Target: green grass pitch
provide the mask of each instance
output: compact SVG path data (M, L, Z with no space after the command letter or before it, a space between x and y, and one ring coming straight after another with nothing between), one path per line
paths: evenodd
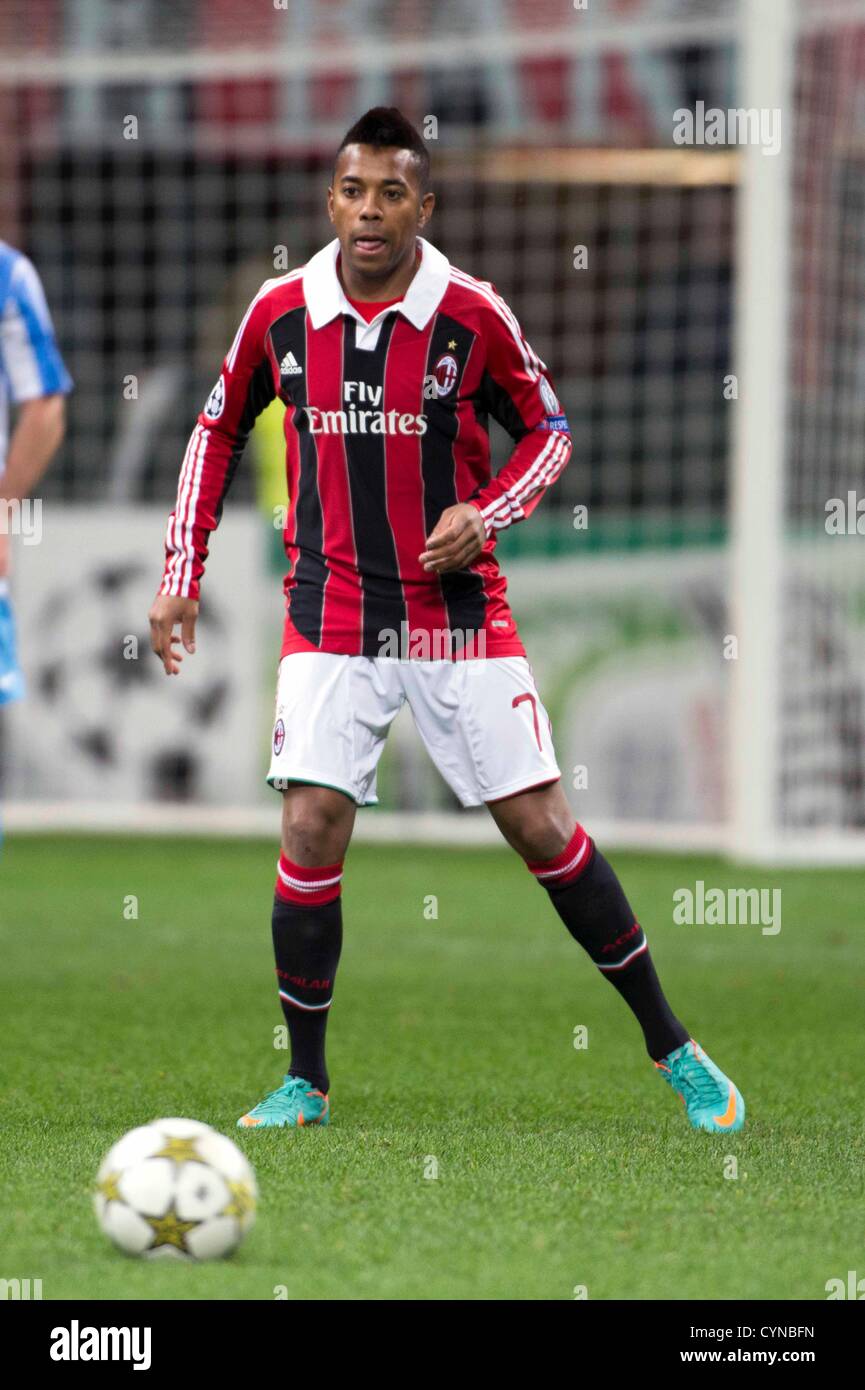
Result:
M330 1024L332 1123L328 1129L240 1134L235 1119L281 1080L288 1054L272 1046L280 1015L269 937L275 842L21 836L6 842L0 864L4 1005L0 1171L0 1277L42 1279L43 1298L233 1298L572 1299L581 1285L591 1299L825 1299L825 1281L862 1267L863 1139L861 1096L865 872L743 870L706 857L610 855L646 932L674 1011L745 1094L749 1119L741 1135L713 1136L691 1131L679 1101L652 1068L631 1013L571 939L519 860L507 852L353 845L344 882L345 942ZM128 1128L165 1114L196 1117L238 1139L256 1167L261 1196L257 1225L233 1259L200 1266L131 1260L112 1250L95 1224L88 1193L101 1156ZM755 926L675 926L671 894L701 878L709 885L782 888L782 930L770 937ZM123 916L128 894L138 896L138 919ZM588 1048L574 1049L576 1026L588 1028ZM437 919L423 915L428 894L437 896Z

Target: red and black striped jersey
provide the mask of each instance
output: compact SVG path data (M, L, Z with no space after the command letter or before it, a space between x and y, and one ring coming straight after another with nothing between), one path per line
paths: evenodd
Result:
M493 286L454 268L433 245L418 237L419 266L403 298L366 321L345 296L338 273L339 241L332 241L301 268L265 283L248 308L189 441L180 475L176 505L168 521L162 594L198 597L211 533L218 524L226 494L256 416L278 395L284 401L288 510L283 540L290 567L284 583L286 612L283 652L318 650L355 655L495 656L524 655L494 552L497 532L528 516L567 463L571 450L570 430L544 364L527 343L513 314ZM439 575L424 570L418 558L444 509L470 501L484 517L487 537L481 554L464 569ZM502 424L517 444L505 465L492 477L488 428L490 415Z

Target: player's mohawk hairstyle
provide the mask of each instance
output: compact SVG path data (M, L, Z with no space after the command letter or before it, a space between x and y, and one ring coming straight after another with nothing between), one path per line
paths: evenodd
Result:
M378 148L394 147L411 150L417 161L416 165L421 194L425 194L429 190L430 174L430 159L425 143L417 130L396 107L375 107L368 110L347 132L337 151L337 157L346 146L353 144L363 144Z

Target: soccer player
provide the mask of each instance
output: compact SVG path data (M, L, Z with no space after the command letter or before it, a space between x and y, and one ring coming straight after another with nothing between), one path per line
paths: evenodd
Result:
M464 807L485 803L508 844L523 858L569 931L634 1012L658 1073L678 1092L694 1127L728 1133L741 1127L745 1109L739 1092L689 1035L663 995L641 928L609 863L575 819L562 790L550 726L517 631L494 552L498 532L527 518L565 466L572 448L567 421L547 372L494 287L456 268L424 237L434 205L427 151L417 131L395 108L374 108L350 129L338 150L327 205L337 236L302 267L264 283L246 312L189 442L167 531L164 578L150 613L152 647L171 676L194 644L199 588L211 534L254 419L278 393L285 402L288 493L286 611L268 782L282 793L282 833L272 913L276 974L293 1052L285 1081L237 1121L242 1128L326 1124L330 1114L325 1034L342 940L340 881L357 806L375 803L375 769L391 722L406 700L430 755ZM509 432L516 446L497 476L491 476L488 424L490 414Z
M8 536L22 525L21 505L43 475L62 440L65 429L65 396L73 385L57 347L52 322L38 273L29 259L4 241L0 241L0 706L24 695L24 684L16 653L14 621L9 596L10 549ZM11 442L8 438L9 403L19 406Z

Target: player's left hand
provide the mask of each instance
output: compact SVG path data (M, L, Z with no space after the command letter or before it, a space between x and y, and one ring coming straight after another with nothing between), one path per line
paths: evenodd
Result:
M425 570L435 573L444 573L462 568L473 560L482 550L486 537L484 522L479 509L469 504L459 504L446 508L426 542L426 548L418 557Z

